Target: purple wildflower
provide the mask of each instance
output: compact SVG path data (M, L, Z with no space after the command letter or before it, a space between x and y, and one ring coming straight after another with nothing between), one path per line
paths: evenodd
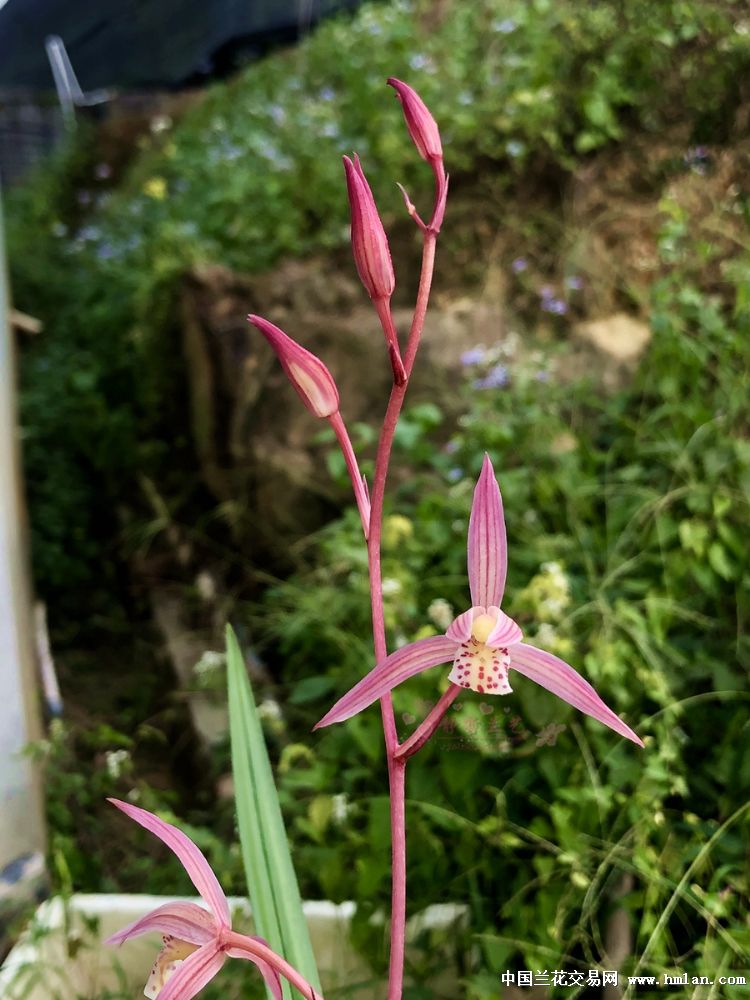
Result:
M98 259L104 261L112 259L117 256L117 249L110 243L105 241L100 244L99 245L96 250L96 255Z
M702 146L696 146L687 150L683 158L686 166L698 174L703 175L706 173L710 162L710 156L706 147Z
M95 242L100 238L101 232L98 226L91 225L86 225L80 228L77 234L78 239L85 242Z
M488 389L505 387L509 381L509 375L506 367L501 364L497 364L491 369L485 377L474 382L474 387L478 389Z
M557 315L564 315L567 311L568 307L566 302L559 298L549 298L545 297L542 302L541 308L545 311Z
M566 278L565 283L566 287L570 290L576 291L580 290L583 286L583 281L581 277L577 275L572 275Z
M483 347L476 347L462 353L460 358L462 366L471 366L479 364L484 360L485 355L485 351Z
M525 271L528 266L528 262L526 258L522 257L517 257L512 261L511 267L514 273L519 274Z

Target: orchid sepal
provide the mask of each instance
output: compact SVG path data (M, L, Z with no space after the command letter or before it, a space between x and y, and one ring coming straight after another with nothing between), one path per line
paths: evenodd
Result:
M485 454L481 473L475 488L469 524L467 552L468 571L471 596L473 605L500 606L504 592L507 570L507 540L502 499L489 456Z
M182 831L146 810L126 802L108 797L109 802L159 839L176 855L199 894L209 907L218 927L228 928L232 925L228 901L215 875L203 854L198 848Z
M520 643L510 647L510 669L518 672L551 692L580 711L596 719L630 741L643 748L644 744L634 731L615 714L604 702L593 687L567 663L549 652L524 643Z
M329 712L314 726L314 730L348 719L376 701L406 679L433 667L451 661L455 651L455 642L443 636L433 636L409 644L397 650L379 664L333 706Z

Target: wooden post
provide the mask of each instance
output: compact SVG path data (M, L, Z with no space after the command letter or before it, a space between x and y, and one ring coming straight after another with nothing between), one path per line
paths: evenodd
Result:
M16 372L14 347L9 322L10 304L5 259L2 206L0 201L0 907L10 899L33 892L45 846L45 833L40 779L35 767L22 752L27 743L40 736L40 724L33 639L34 631L31 609L31 590L27 559L27 529L21 482L15 383Z

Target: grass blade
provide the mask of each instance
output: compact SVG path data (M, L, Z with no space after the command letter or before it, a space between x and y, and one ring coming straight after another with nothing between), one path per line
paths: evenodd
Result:
M233 630L227 626L227 673L231 744L237 815L244 868L257 931L319 991L320 983L290 852L270 762L243 656ZM285 999L291 996L291 988L283 981Z

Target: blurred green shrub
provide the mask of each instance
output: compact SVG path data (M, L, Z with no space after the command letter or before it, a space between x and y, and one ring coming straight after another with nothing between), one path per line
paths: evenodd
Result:
M438 25L429 4L402 2L364 6L356 15L327 22L296 49L265 58L228 83L219 84L175 127L161 118L121 187L111 190L88 137L47 173L9 199L10 262L17 305L45 320L45 333L23 351L22 410L37 585L61 607L75 608L75 589L102 583L120 546L125 505L139 506L138 478L181 467L171 486L187 516L198 486L184 477L193 453L185 429L185 392L176 345L175 287L180 275L197 262L218 261L249 272L271 267L283 254L302 254L346 243L348 218L339 156L357 148L371 176L386 222L403 215L393 179L402 179L416 196L425 178L383 80L397 74L419 87L440 121L453 173L493 168L517 180L550 164L571 168L580 154L622 138L632 126L655 133L677 117L688 123L691 141L721 141L731 124L740 81L750 61L750 39L734 6L709 0L607 0L591 5L572 0L487 0L471 4L451 3Z
M619 891L633 879L624 899L645 971L695 970L740 969L748 941L747 798L748 561L746 539L750 474L746 397L750 295L747 251L724 263L720 288L705 289L701 277L706 251L694 244L679 206L666 202L661 278L653 288L651 354L631 388L605 399L591 387L560 384L551 369L491 357L479 374L468 368L459 427L452 434L437 404L411 408L399 433L397 461L413 473L392 500L384 556L389 631L394 640L441 630L446 614L466 600L465 535L473 481L484 449L495 459L506 503L510 543L509 608L538 642L563 651L650 742L644 755L524 685L501 708L466 699L410 771L410 897L415 908L449 899L472 906L471 942L458 941L472 998L496 997L498 970L596 964ZM255 272L283 256L344 244L347 226L339 154L355 147L362 155L388 222L402 209L385 179L402 178L415 198L424 178L382 84L386 75L401 75L419 87L439 118L455 172L495 169L519 186L531 171L571 169L587 151L679 118L695 143L726 139L750 57L750 37L737 5L714 2L500 0L450 6L441 24L429 33L411 4L378 5L322 27L296 51L273 56L212 91L177 127L160 132L117 192L97 198L93 164L66 166L10 198L10 250L17 304L46 320L46 331L23 355L23 423L38 586L75 610L80 589L99 583L121 534L120 506L137 492L137 477L158 475L184 504L190 492L179 359L174 357L176 281L186 268L208 259ZM366 921L388 898L388 820L380 730L375 709L312 740L309 727L370 663L365 563L357 520L348 512L310 544L307 570L275 588L255 614L284 685L289 717L273 726L283 802L297 835L298 870L304 895L363 901L356 931L369 954L383 961L383 929ZM68 804L54 822L78 885L92 885L101 869L84 863L72 819L78 796L106 793L110 778L80 779L63 743L50 794ZM445 681L438 669L398 692L399 724L408 729ZM242 884L237 850L203 828L190 832L216 863L226 886ZM146 854L150 890L179 887L165 868L162 887Z
M716 969L742 970L747 937L750 769L746 752L749 648L745 632L750 564L745 538L750 506L750 462L746 390L750 364L747 254L730 269L725 302L700 288L694 243L678 206L666 204L661 246L666 275L653 287L653 342L632 386L609 397L583 383L572 386L555 377L555 358L520 360L486 351L469 356L458 428L446 441L436 406L407 412L395 466L409 471L385 521L383 571L391 642L439 632L466 600L465 541L472 488L485 450L493 457L504 496L509 538L508 609L533 641L568 656L647 741L643 754L519 678L509 699L461 698L431 745L409 765L410 897L415 908L445 900L467 902L481 962L465 966L472 997L496 997L499 973L506 969L586 969L601 966L612 912L621 893L634 936L626 971L713 974ZM364 552L352 511L320 533L309 554L309 569L271 590L259 615L293 707L289 739L306 745L279 774L286 807L297 819L299 868L307 895L365 899L386 911L389 888L388 824L379 718L376 707L310 740L305 731L371 664ZM404 735L446 686L447 670L436 669L397 690L395 707ZM362 920L358 930L372 952L382 944ZM503 361L506 375L488 387L486 373Z

